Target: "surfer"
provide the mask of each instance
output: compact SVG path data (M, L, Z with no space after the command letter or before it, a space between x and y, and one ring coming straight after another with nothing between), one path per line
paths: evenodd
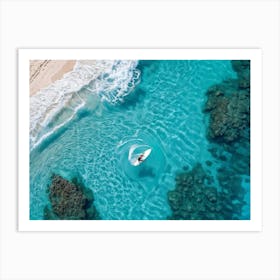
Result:
M138 158L138 162L141 163L139 162L143 162L144 158L143 160L144 154L141 154Z
M139 166L141 164L147 159L150 154L152 150L149 146L145 145L139 146L141 145L132 145L129 150L128 159L130 161L131 165L135 166ZM144 147L145 148L147 149L141 152L136 154L135 149L139 148L139 147L141 148L142 146L142 151Z

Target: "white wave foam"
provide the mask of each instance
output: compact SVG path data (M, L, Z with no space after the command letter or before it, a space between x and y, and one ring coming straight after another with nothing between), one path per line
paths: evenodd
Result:
M111 103L115 103L123 100L123 98L127 95L133 90L135 86L140 80L140 71L136 69L138 61L131 61L119 60L121 61L116 61L109 67L105 69L100 76L91 83L88 88L91 91L98 94L102 99L107 101Z
M101 99L114 104L123 100L124 96L128 95L133 89L140 79L140 71L136 69L137 61L122 61L106 60L87 61L78 61L72 71L64 75L62 79L55 82L53 84L30 97L30 148L31 150L39 144L50 135L69 121L72 120L78 110L84 106L86 102L78 93L85 85L88 94L97 94ZM71 111L64 118L57 120L48 130L48 125L54 120L65 107Z

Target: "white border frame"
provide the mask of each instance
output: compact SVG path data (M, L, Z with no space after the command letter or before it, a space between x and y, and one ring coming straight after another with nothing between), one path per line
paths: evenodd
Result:
M19 127L18 154L18 193L19 197L18 214L18 230L21 231L261 231L262 227L262 115L262 57L260 49L18 49L18 94L19 106L18 121ZM99 59L166 59L201 60L206 59L223 60L237 60L242 59L251 60L251 186L251 220L236 220L210 221L198 220L192 221L188 220L180 221L138 221L122 220L118 221L114 220L110 221L101 220L93 221L62 221L30 220L29 217L29 60L36 60L34 59L43 60L47 59L58 60Z

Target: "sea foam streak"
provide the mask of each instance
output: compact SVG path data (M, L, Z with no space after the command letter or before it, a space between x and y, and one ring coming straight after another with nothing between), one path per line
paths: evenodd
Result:
M30 97L30 150L34 148L54 132L73 119L77 111L83 107L86 103L86 99L83 93L98 95L102 101L106 101L114 104L123 101L124 96L129 94L140 80L140 72L136 67L139 61L123 60L119 61L115 60L105 60L85 61L78 61L72 71L64 75L62 79L55 82L53 84ZM82 94L82 88L86 89ZM54 121L54 125L49 124Z

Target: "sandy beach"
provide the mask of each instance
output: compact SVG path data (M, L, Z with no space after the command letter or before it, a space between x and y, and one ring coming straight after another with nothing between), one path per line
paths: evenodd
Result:
M38 91L48 86L52 83L62 78L65 73L72 71L76 62L75 60L30 60L30 96L34 95Z

